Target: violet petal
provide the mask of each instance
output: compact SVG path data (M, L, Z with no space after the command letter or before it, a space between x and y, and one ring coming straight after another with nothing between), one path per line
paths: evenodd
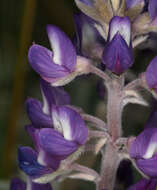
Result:
M156 165L157 161L157 154L155 154L152 158L148 159L137 159L136 162L137 165L140 170L144 172L143 173L152 178L157 178L157 163Z
M61 31L58 27L52 25L48 25L47 27L47 31L51 46L54 54L53 59L53 60L55 63L55 64L64 66L69 72L70 72L74 71L76 63L76 52L74 47L72 43L68 37L67 37L65 33Z
M44 114L42 108L43 110L42 106L43 107L41 102L33 98L28 98L30 99L27 99L26 103L26 107L27 113L29 117L29 118L34 126L38 128L45 127L52 127L52 121L50 115L46 114Z
M18 178L13 178L15 179L12 179L10 186L10 190L26 190L26 185L23 181Z
M36 178L41 176L45 174L51 173L53 170L45 166L40 165L37 161L37 154L32 148L28 147L20 147L18 150L18 160L20 169L24 171L27 175L33 178Z
M31 137L33 141L34 145L35 148L38 153L40 150L39 139L38 135L39 137L39 129L35 128L31 125L26 126L25 128L27 132Z
M148 11L151 18L153 20L157 18L157 1L155 0L149 0Z
M45 165L51 168L55 171L57 170L60 164L61 159L57 158L56 158L52 155L48 153L40 148L40 151L38 155L38 162L43 165Z
M32 182L31 185L31 190L52 190L51 184L50 183L44 184L40 184Z
M58 131L62 132L65 139L70 140L82 145L83 144L86 142L88 135L88 130L83 120L79 114L74 110L68 107L64 106L58 106L54 107L53 106L52 113L52 118L54 126L54 128L60 130Z
M34 44L34 45L31 46L29 50L28 55L29 62L33 69L43 78L58 78L66 76L68 73L69 75L69 70L63 66L61 65L55 64L53 61L53 56L54 56L52 52L46 48L42 46Z
M120 74L125 71L130 67L132 66L133 62L132 49L127 46L126 42L118 32L114 37L111 42L108 43L104 49L103 55L102 57L102 61L106 66L108 69L117 74Z
M155 90L156 92L157 88L157 55L150 63L147 68L146 71L146 81L149 87L150 88Z
M51 112L51 108L54 104L57 105L66 105L70 104L70 98L67 92L61 87L52 87L50 84L43 80L40 81L41 90L43 98L43 112L45 113L49 113Z
M124 40L125 40L127 45L130 47L131 39L131 23L129 17L124 17L114 16L111 20L109 26L109 30L108 41L111 41L117 33L121 35Z
M56 158L60 159L64 159L75 151L76 151L78 147L76 143L72 141L67 141L61 134L54 130L49 128L43 128L45 129L41 129L39 134L40 142L40 146L42 147L43 151L47 152L50 155L54 156Z
M126 5L127 9L129 9L139 5L139 4L143 2L144 4L144 0L126 0Z
M155 190L157 183L157 181L152 179L146 179L144 178L139 181L134 185L128 188L127 190Z
M145 125L145 128L157 127L157 103L155 100L153 103L153 109Z
M141 158L147 159L152 157L156 150L157 146L157 128L146 128L143 132L139 134L135 140L133 142L130 149L130 153L131 157L136 159Z

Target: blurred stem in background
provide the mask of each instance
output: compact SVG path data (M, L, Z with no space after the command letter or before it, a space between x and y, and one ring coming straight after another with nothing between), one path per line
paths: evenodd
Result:
M23 101L24 93L25 80L27 72L26 60L28 48L30 46L32 38L32 34L34 23L36 4L36 0L25 0L24 11L23 18L21 24L20 44L19 45L18 58L16 66L16 70L14 79L13 90L12 101L10 113L8 123L8 132L4 149L5 150L3 159L1 163L2 163L2 177L6 178L10 176L13 173L14 155L16 146L17 134L18 123L19 119L22 101Z

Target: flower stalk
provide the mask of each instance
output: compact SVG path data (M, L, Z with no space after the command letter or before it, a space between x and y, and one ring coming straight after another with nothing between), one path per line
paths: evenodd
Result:
M91 181L96 184L96 190L114 190L116 187L116 179L121 163L124 159L128 159L132 161L133 165L143 174L143 178L148 175L149 179L142 179L136 184L128 189L130 190L145 189L149 186L149 190L155 190L154 188L157 184L157 169L156 165L157 159L157 105L154 109L144 128L143 132L136 137L123 137L122 114L125 106L129 103L137 104L149 107L149 103L141 96L140 91L144 89L148 91L155 97L157 97L157 56L152 60L144 73L140 74L139 77L125 85L129 69L134 64L133 52L133 48L142 43L148 38L150 32L157 31L157 13L156 15L157 5L156 0L150 0L146 9L143 9L145 4L145 0L105 0L95 0L94 2L86 0L76 0L76 3L84 14L78 15L75 18L77 32L73 44L66 34L57 27L52 25L47 25L47 31L52 51L40 45L34 44L30 47L28 55L29 62L33 69L40 75L42 102L33 98L29 98L26 102L27 113L30 120L30 124L26 126L26 130L33 140L34 148L26 147L19 147L18 154L18 161L20 169L27 175L28 180L27 184L16 179L12 185L12 190L19 188L22 190L38 190L43 187L43 190L52 190L50 183L52 180L61 181L67 177L75 179L81 179ZM72 105L69 96L62 87L81 75L87 75L93 74L99 77L107 93L106 114L104 121L96 117L83 112L83 110ZM96 154L101 153L100 173L86 166L81 165L76 162L82 154L90 151ZM14 184L17 180L18 185Z

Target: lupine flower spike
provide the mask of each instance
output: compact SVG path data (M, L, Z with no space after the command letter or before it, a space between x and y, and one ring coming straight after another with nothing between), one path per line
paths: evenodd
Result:
M154 108L142 131L136 136L123 136L123 130L128 126L123 126L122 115L124 108L128 103L139 104L143 106L150 106L149 101L151 97L145 99L148 93L141 94L141 90L149 92L155 98L157 98L157 57L154 58L147 67L145 72L141 73L137 78L132 72L132 66L134 62L133 52L137 46L147 41L153 32L157 32L157 0L75 0L78 7L82 12L74 17L76 33L73 42L69 39L67 35L54 25L48 25L46 29L48 34L51 50L37 44L33 44L28 51L28 59L31 66L40 76L40 84L42 101L32 98L28 98L26 102L26 109L30 122L25 128L33 142L34 148L26 146L19 146L18 151L18 161L19 167L25 174L27 178L26 183L17 178L13 179L11 183L10 190L53 190L50 183L54 181L60 182L66 178L80 179L90 181L94 183L97 190L110 190L117 189L118 184L128 190L156 190L157 186L157 108L156 103L152 103ZM91 115L72 105L68 93L61 87L74 80L77 76L90 74L94 74L100 78L102 85L100 89L102 98L106 101L98 104L95 114L99 112L103 119ZM91 152L96 156L99 152L101 156L100 173L87 166L76 163L83 153L86 153ZM132 170L133 165L142 176L140 181L133 185L133 178L134 174ZM94 78L88 82L94 83ZM141 60L137 63L141 65ZM88 77L83 77L84 81ZM134 120L134 115L130 114ZM130 115L127 119L128 122Z

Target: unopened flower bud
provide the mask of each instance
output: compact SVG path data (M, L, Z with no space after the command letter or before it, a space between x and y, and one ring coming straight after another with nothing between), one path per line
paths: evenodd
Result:
M131 40L131 25L130 21L128 17L120 17L117 16L113 17L110 23L109 28L108 41L104 49L103 55L102 57L102 61L106 66L108 69L115 73L119 75L120 74L127 70L133 63L132 49Z

